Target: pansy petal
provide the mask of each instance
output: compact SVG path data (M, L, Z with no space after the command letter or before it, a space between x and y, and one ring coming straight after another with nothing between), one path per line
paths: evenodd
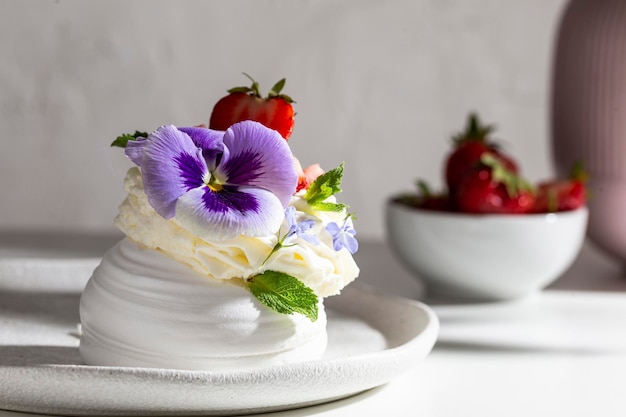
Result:
M215 166L224 150L223 137L225 132L199 127L179 127L178 129L188 135L197 147L202 149L203 156L209 165L209 169L214 170Z
M144 188L149 201L157 213L167 219L174 216L176 208L176 200L190 190L202 186L204 178L208 175L208 169L200 151L188 135L173 126L162 126L150 135L144 148L141 168L144 184Z
M284 218L283 208L276 196L266 190L248 187L236 187L226 186L219 192L211 191L207 186L202 186L186 193L177 202L175 219L184 228L202 238L212 240L223 240L236 237L242 234L255 237L273 234L280 226Z
M147 142L146 137L140 137L135 140L129 140L126 145L125 150L125 154L132 162L141 167L141 163L143 155L143 149Z
M251 121L244 121L233 125L224 133L224 144L229 153L223 155L221 162L218 166L215 175L224 179L229 184L240 186L246 186L259 187L273 192L285 208L288 204L291 197L295 191L298 179L291 152L287 143L279 133L257 122Z

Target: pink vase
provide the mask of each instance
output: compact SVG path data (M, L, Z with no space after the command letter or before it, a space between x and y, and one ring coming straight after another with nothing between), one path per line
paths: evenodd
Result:
M557 35L552 85L552 141L554 162L559 175L566 176L576 161L581 160L590 175L589 221L588 238L609 254L626 263L626 0L571 0L564 10Z

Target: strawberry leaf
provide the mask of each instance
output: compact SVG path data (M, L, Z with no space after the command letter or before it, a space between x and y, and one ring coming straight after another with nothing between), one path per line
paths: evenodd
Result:
M340 189L344 168L344 163L338 166L338 167L319 176L310 186L303 198L313 207L323 211L340 211L347 206L341 204L326 202L324 201L333 195L341 192L341 187Z
M494 181L504 184L509 197L514 198L523 190L533 192L535 191L533 185L520 176L505 167L501 160L491 153L484 153L481 157L480 162L492 169L492 177Z
M588 173L585 169L582 161L576 161L571 170L569 178L573 180L581 181L582 182L586 182L588 179L589 174Z
M453 141L457 146L461 143L475 140L484 142L488 136L495 130L493 126L489 125L483 125L480 121L477 114L472 113L468 116L467 125L465 131L458 134L453 137Z
M296 278L292 276L278 271L268 270L249 279L248 286L253 295L262 303L271 309L279 313L284 314L300 313L306 316L313 322L317 320L318 316L318 298L312 290Z
M286 78L283 78L274 85L268 93L268 98L279 98L290 104L295 102L291 97L285 94L281 94L282 89L283 89L286 82Z
M249 87L245 86L242 86L238 87L234 87L226 91L231 94L234 93L246 93L246 94L255 92Z
M284 87L286 80L284 77L283 79L279 80L270 90L268 94L268 97L278 96Z
M249 90L253 95L257 97L261 97L260 88L259 83L255 80L248 74L244 72L243 75L245 76L252 81L252 84Z
M547 211L551 213L556 212L558 209L558 191L552 188L548 190L547 197Z
M423 180L419 179L421 180L417 180L416 184L420 192L420 196L427 198L432 197L433 194L427 182Z

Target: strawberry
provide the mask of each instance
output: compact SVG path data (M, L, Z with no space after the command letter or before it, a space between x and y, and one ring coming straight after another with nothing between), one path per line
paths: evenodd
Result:
M279 132L285 140L288 140L293 130L295 115L292 105L294 101L288 96L281 93L286 81L284 78L277 82L269 92L267 97L263 98L260 92L259 85L253 78L244 73L252 82L251 87L236 87L228 90L229 94L223 97L215 104L210 117L209 128L217 130L225 130L235 123L246 120L253 120Z
M457 192L454 197L454 203L459 211L471 213L498 213L519 214L529 212L533 207L535 197L533 188L529 183L505 166L504 162L499 159L497 155L485 152L481 157L479 166L475 167L464 175L458 185Z
M517 163L510 157L501 152L497 147L495 143L491 142L488 137L494 130L492 126L483 126L480 122L477 115L470 113L465 131L453 137L454 147L447 157L445 167L445 178L449 189L453 195L459 183L466 173L480 164L481 156L486 153L494 155L503 162L504 166L509 170L516 173L518 170Z
M452 211L452 207L448 196L446 192L432 193L429 187L425 181L419 180L416 184L419 189L420 193L407 193L394 198L394 201L414 208L436 211Z
M536 201L532 211L538 213L547 213L552 212L574 210L581 207L586 203L587 195L586 183L587 175L581 164L576 164L573 168L569 178L542 182L538 185Z
M448 195L444 192L440 193L433 193L425 181L420 180L416 183L420 190L420 194L417 200L416 205L417 207L425 210L444 211L451 211L452 209Z

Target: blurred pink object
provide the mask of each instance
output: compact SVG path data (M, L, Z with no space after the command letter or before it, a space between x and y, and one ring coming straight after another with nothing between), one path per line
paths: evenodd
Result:
M554 160L558 175L566 176L575 162L580 160L590 174L589 223L588 236L599 248L626 263L626 0L571 0L564 10L557 35L552 86L552 139Z
M298 180L297 191L308 188L317 178L325 172L320 165L316 163L307 167L303 169L298 159L294 155L294 163L296 171L298 175Z

